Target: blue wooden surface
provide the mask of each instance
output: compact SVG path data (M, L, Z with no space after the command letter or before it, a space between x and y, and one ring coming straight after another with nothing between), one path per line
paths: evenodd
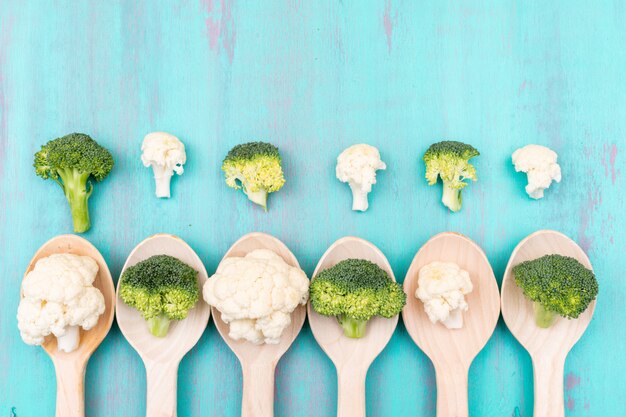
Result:
M22 274L35 249L52 236L72 231L67 204L57 185L34 176L31 156L44 141L74 131L87 132L112 151L117 164L109 179L98 185L90 201L93 227L85 236L101 250L116 278L129 251L146 236L158 232L176 233L190 243L212 273L227 248L241 235L255 230L272 233L287 243L309 275L325 249L340 236L357 234L381 247L401 281L415 252L432 235L449 229L467 234L484 248L500 280L512 248L526 235L540 228L555 228L574 238L589 254L602 287L594 320L567 360L565 380L567 416L622 416L624 412L623 377L625 370L624 248L626 96L626 3L622 1L364 1L348 0L235 2L231 0L143 1L0 1L0 6L0 329L0 415L6 416L14 406L18 417L46 417L54 414L55 386L53 367L42 349L26 346L20 340L15 317ZM400 324L390 344L370 368L367 381L367 405L369 416L435 416L434 369ZM470 370L469 404L472 416L532 416L532 367L528 356L501 322ZM212 321L201 340L181 364L178 391L180 416L236 416L240 413L241 381L239 363L220 338ZM145 404L144 366L115 326L89 363L86 380L87 416L143 416ZM276 377L276 416L330 416L335 412L337 383L334 369L306 328L278 366ZM230 146L250 139L267 139L281 147L288 184L270 199L270 212L265 214L223 183L219 164ZM452 215L440 205L440 187L426 187L420 158L429 143L443 138L460 139L474 144L483 154L475 160L480 180L465 190L463 211ZM343 148L358 141L377 145L389 169L380 173L367 214L350 212L350 190L334 178L334 158ZM174 179L172 200L157 200L153 195L153 180L139 160L142 136L155 129L177 134L187 144L188 160L183 177ZM526 143L546 144L558 151L564 179L541 201L530 201L523 191L525 177L512 171L510 153Z

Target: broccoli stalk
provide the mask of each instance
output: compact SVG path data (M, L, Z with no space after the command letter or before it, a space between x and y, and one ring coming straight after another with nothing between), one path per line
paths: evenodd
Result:
M443 141L431 145L424 155L423 159L426 165L426 172L425 176L429 185L435 185L440 177L443 185L442 203L452 211L456 212L460 210L462 206L462 190L468 183L464 181L468 179L473 181L477 181L476 171L473 165L469 163L470 158L480 155L478 151L470 145L455 141Z
M197 281L197 271L175 257L164 255L155 255L128 268L122 274L120 286L120 298L128 305L138 310L147 322L147 326L150 333L157 337L166 337L172 320L181 320L187 317L189 310L194 307L199 297L199 287Z
M89 180L101 181L108 175L114 164L111 154L86 134L74 133L47 142L35 155L34 167L37 175L45 179L51 178L60 185L70 206L73 221L74 231L80 233L87 231L90 227L90 222L88 206L88 200L93 191L93 185Z
M346 336L352 338L360 338L365 336L367 323L374 316L389 318L396 316L402 309L406 302L406 296L401 286L392 280L386 272L377 265L369 261L361 259L346 259L319 273L312 281L310 287L310 298L313 309L321 315L336 317Z
M230 150L223 162L222 169L225 174L227 185L235 189L242 189L251 201L267 210L267 194L280 190L285 182L281 165L281 158L277 147L271 144L263 142L251 142L235 146Z
M572 319L578 318L596 297L598 292L598 284L593 272L584 266L574 258L560 255L546 255L537 259L523 262L515 266L512 270L516 284L521 288L523 292L533 303L536 325L541 328L549 328L559 316Z
M361 320L350 317L344 314L341 314L336 317L339 323L343 329L344 333L347 337L354 338L361 338L365 335L366 327L368 320Z

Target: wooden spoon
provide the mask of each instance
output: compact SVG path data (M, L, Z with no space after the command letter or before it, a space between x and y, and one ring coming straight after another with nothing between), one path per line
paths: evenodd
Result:
M314 311L309 302L307 307L311 329L316 340L335 365L338 375L338 394L337 417L361 417L366 415L365 382L368 369L370 365L387 344L391 338L398 322L398 316L389 319L380 317L375 317L368 321L365 336L359 339L346 337L336 318L320 315ZM375 263L389 274L391 278L396 281L390 265L386 258L378 248L368 241L354 237L345 237L332 244L319 261L313 275L314 278L320 272L333 266L344 259L364 259Z
M243 390L241 408L241 417L268 417L274 415L274 373L277 363L291 345L302 328L306 314L305 306L298 306L291 314L291 325L285 329L278 344L272 345L268 344L256 345L244 340L234 340L228 334L231 327L222 320L222 315L215 307L211 307L217 329L224 340L239 360L243 373ZM283 258L286 263L299 268L298 260L284 243L274 237L264 233L249 233L234 243L226 253L223 259L234 257L242 257L257 249L269 249Z
M482 249L470 239L460 234L446 232L432 237L416 254L408 271L404 283L404 289L407 294L407 303L402 313L403 319L408 332L417 345L431 360L435 368L437 385L437 417L465 417L469 416L468 405L468 371L473 360L489 339L495 329L500 310L498 286L490 264ZM461 268L469 272L474 290L465 297L470 309L463 313L463 327L459 329L449 329L440 323L432 323L425 312L423 302L415 297L418 285L418 274L421 267L434 261L454 262Z
M572 240L559 232L548 230L543 230L531 234L519 243L512 253L503 277L501 302L503 318L511 332L530 354L534 371L534 417L555 417L564 416L563 378L565 359L569 351L582 335L590 322L595 308L595 301L576 319L557 318L549 329L539 328L535 323L532 301L525 296L514 280L512 268L522 262L535 259L548 254L558 254L575 258L587 268L592 269L591 263L582 249Z
M39 259L55 254L66 253L92 257L98 265L99 269L93 284L103 294L105 302L105 311L100 317L96 326L88 331L80 330L80 341L77 349L69 353L57 351L57 339L52 335L47 337L42 345L52 360L55 368L57 381L56 417L81 417L85 416L84 407L84 380L87 363L91 355L101 343L111 328L114 315L114 301L115 295L113 281L105 260L97 249L84 238L74 235L60 235L48 241L36 252L28 266L25 275L31 271Z
M117 321L124 336L141 357L145 365L147 374L147 390L146 413L147 417L175 417L177 412L176 398L177 394L177 375L179 364L183 357L198 341L205 329L209 319L210 309L202 299L201 295L195 307L189 311L188 317L184 320L171 322L167 335L162 338L150 334L146 321L137 310L126 305L119 296L120 280L118 280L117 290L118 294L116 301ZM207 278L207 273L201 260L191 247L180 238L167 234L157 234L146 239L134 248L123 266L122 273L129 267L155 255L168 255L178 258L198 272L198 282L200 293Z

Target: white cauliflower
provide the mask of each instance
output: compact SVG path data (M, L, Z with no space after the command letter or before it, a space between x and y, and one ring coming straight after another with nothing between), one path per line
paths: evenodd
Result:
M184 170L183 166L186 161L185 145L176 137L170 134L163 132L154 132L145 136L141 148L143 152L141 158L144 166L148 167L152 166L156 185L156 196L160 198L170 198L170 186L171 178L175 172L179 175L183 174Z
M88 330L94 327L105 310L104 296L93 284L99 268L96 262L91 257L69 254L54 254L48 257L39 259L32 271L27 274L22 283L22 298L17 311L18 327L25 343L33 345L42 345L46 336L52 334L56 337L59 351L71 352L76 349L79 343L79 327Z
M337 158L336 173L337 178L342 182L348 182L353 194L353 203L352 210L359 211L366 211L368 207L368 194L372 189L372 185L376 183L376 171L380 169L385 171L386 165L381 159L378 149L372 146L365 144L356 144L345 149Z
M468 305L465 299L465 295L469 294L473 288L468 272L460 268L457 264L450 262L442 262L436 261L422 267L419 272L418 287L415 296L423 302L426 313L432 323L441 322L448 328L457 329L463 327L463 312L468 310Z
M552 150L544 146L531 144L516 150L512 155L512 161L517 172L527 172L528 184L525 189L529 196L534 199L541 199L544 195L544 190L550 187L552 181L561 182L561 169L557 162L558 155Z
M208 279L203 288L203 296L206 302L220 310L222 320L230 325L229 336L235 340L243 339L256 344L277 344L283 332L291 323L291 313L300 305L306 304L308 297L309 280L301 269L288 265L280 256L269 250L259 249L249 253L244 257L230 257L223 260L214 275Z

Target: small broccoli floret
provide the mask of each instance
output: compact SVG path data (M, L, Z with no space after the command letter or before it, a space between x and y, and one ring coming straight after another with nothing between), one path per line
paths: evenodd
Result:
M267 194L280 190L285 182L281 165L281 158L277 147L271 144L263 142L251 142L238 145L230 150L223 162L222 169L225 174L227 186L237 189L241 188L251 201L261 206L267 211Z
M187 317L189 310L194 307L199 297L199 289L197 281L197 271L175 257L157 254L126 269L121 278L120 291L120 297L128 305L138 310L147 321L150 332L157 337L163 337L167 334L171 320L181 320Z
M46 144L35 154L34 165L36 174L44 179L51 178L61 186L69 203L73 219L74 231L80 233L87 231L90 227L90 223L88 207L88 199L93 191L93 184L89 181L90 177L99 182L107 176L113 167L114 161L108 150L101 146L88 135L79 133L74 133L50 141Z
M377 265L369 261L361 259L346 259L332 267L321 272L312 281L310 287L310 297L313 309L319 314L327 316L336 316L347 337L360 338L365 335L367 322L374 316L389 318L396 316L402 309L406 302L406 295L399 284L393 281L386 272Z
M473 146L456 141L443 141L431 145L424 155L423 159L426 165L426 172L425 176L429 185L433 185L437 183L438 178L441 178L443 185L443 192L442 201L444 205L454 212L460 211L462 204L461 190L469 184L463 180L467 179L477 181L476 171L473 165L469 164L470 159L480 154Z
M525 295L534 302L535 318L538 326L544 328L551 327L557 315L575 319L586 310L588 306L596 297L598 293L598 284L593 272L585 267L574 258L558 255L547 255L540 258L518 264L512 270L517 285L521 288Z

